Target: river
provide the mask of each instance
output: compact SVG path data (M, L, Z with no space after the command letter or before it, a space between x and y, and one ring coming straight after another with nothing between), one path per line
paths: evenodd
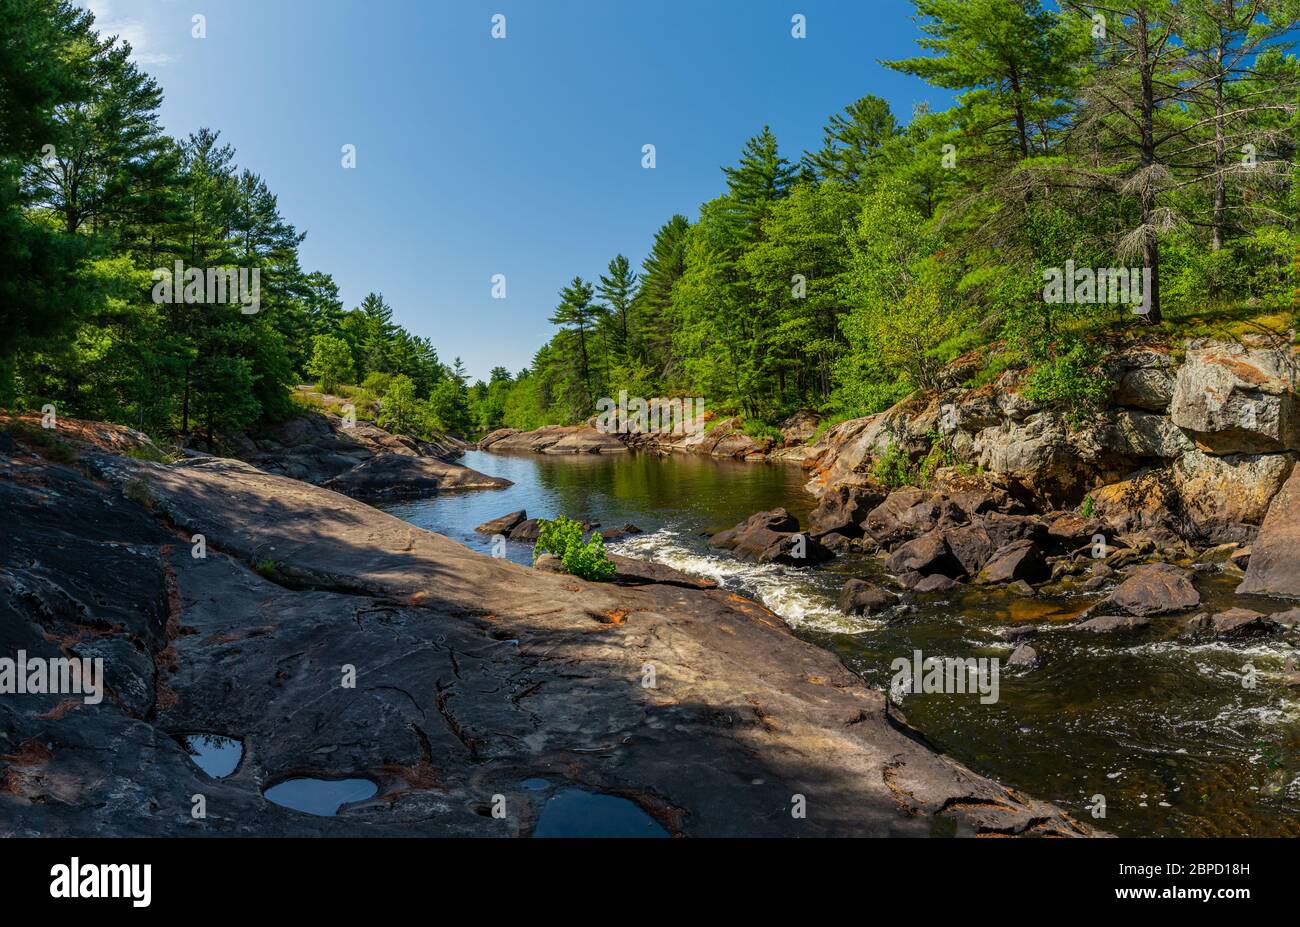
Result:
M845 554L820 569L749 564L707 546L707 535L763 510L783 506L803 521L817 501L801 489L805 478L798 466L713 460L689 455L509 455L472 451L460 462L481 472L513 480L510 489L449 494L383 508L399 517L487 552L491 538L473 531L476 525L519 508L536 518L562 515L611 527L631 521L645 532L610 545L611 551L663 563L757 599L782 616L800 637L832 651L872 685L889 688L892 661L920 649L926 657L1008 657L1012 648L1005 631L1028 622L1039 629L1032 643L1043 658L1040 667L1024 673L1002 668L997 703L982 705L978 694L906 694L898 708L933 746L1001 782L1057 804L1111 833L1135 835L1300 835L1300 699L1281 685L1287 646L1279 640L1236 643L1179 641L1177 618L1156 618L1151 628L1129 639L1069 631L1066 624L1099 596L1025 597L1003 589L968 588L919 600L913 613L887 621L845 617L834 607L838 591L849 576L885 581L877 558ZM1267 612L1286 607L1274 600L1232 596L1237 579L1203 572L1195 578L1206 608L1216 610L1236 604ZM509 543L507 557L529 564L531 545ZM1094 818L1095 796L1104 797L1105 818ZM1249 665L1254 667L1254 687L1242 684Z

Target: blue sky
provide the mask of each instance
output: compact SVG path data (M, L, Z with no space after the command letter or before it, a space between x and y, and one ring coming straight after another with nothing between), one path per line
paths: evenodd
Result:
M876 62L916 54L914 12L908 0L549 0L84 0L105 31L122 35L165 90L163 126L177 137L210 126L237 149L238 162L265 177L290 222L309 234L301 250L304 269L331 272L349 309L371 290L382 292L400 324L433 340L445 362L459 355L475 378L499 364L518 371L554 330L548 322L559 289L577 274L592 280L621 251L639 266L657 228L676 211L693 219L698 205L723 189L722 165L735 163L746 139L770 124L788 159L818 145L827 117L866 92L883 96L904 122L917 101L944 108L950 96ZM807 39L791 38L791 16L807 16ZM491 298L491 277L506 274L507 299ZM356 144L357 168L341 168L342 145ZM642 145L656 145L657 168L641 168ZM491 38L491 16L506 16L506 39ZM191 37L193 14L206 16L206 39Z

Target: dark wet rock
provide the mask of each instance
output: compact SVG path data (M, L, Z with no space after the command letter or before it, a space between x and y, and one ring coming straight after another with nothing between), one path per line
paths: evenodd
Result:
M1032 540L1022 539L1011 543L997 550L977 577L980 583L1008 583L1020 581L1030 583L1043 581L1050 576L1050 568L1038 547Z
M904 489L891 492L881 503L871 510L861 524L863 532L883 547L890 548L918 534L916 524L918 517L927 512L933 517L937 516L937 507L929 508L930 494L918 489Z
M483 474L470 468L431 457L416 457L394 454L372 458L323 483L325 487L359 498L410 498L454 490L485 489L501 489L512 485L511 481Z
M596 529L604 541L612 541L643 533L643 530L637 526L629 522L619 526L605 527L601 527Z
M1047 527L1041 519L1033 516L1011 515L1003 515L999 513L991 513L980 518L978 523L989 538L995 550L1020 540L1030 540L1040 545L1045 541L1047 534Z
M863 531L860 525L871 511L885 499L884 494L871 489L855 486L840 486L827 491L821 498L818 505L809 515L809 532L819 538L826 534L836 533L852 538L862 536Z
M1105 532L1101 520L1094 518L1086 518L1076 513L1064 513L1051 520L1046 529L1047 539L1053 544L1066 550L1077 550L1082 546L1091 545L1093 537Z
M62 704L57 696L5 697L0 703L0 835L525 836L545 795L510 785L558 769L574 787L628 798L674 835L924 836L941 827L959 834L1090 834L1056 808L1000 786L929 750L899 720L884 717L884 696L848 671L835 655L798 639L774 613L736 594L673 582L595 584L491 558L345 497L229 460L201 459L167 467L89 452L78 461L95 480L67 467L6 459L12 478L0 481L5 530L0 536L0 645L53 656L63 640L124 637L150 657L152 704L146 713L108 696L100 705ZM377 794L323 818L276 806L262 789L293 778L370 780ZM231 776L213 781L197 769L174 734L202 730L237 733L248 749ZM773 812L795 794L817 795L817 813L801 821ZM508 797L504 820L480 813L499 791ZM207 537L207 558L192 558L187 538L197 532ZM206 796L208 818L191 817L191 795ZM660 668L655 688L641 685L646 663ZM270 560L274 582L252 569Z
M911 590L925 577L920 572L914 571L910 571L899 574L894 577L895 582L901 587L906 590Z
M858 579L850 579L845 584L840 593L838 602L841 612L847 615L861 615L868 616L878 613L895 605L899 599L894 594L873 583Z
M508 536L511 531L527 519L526 510L518 510L488 521L476 527L474 531L494 535L499 534Z
M1150 623L1150 618L1144 616L1126 615L1107 615L1090 618L1072 626L1078 629L1100 634L1126 632L1134 631L1147 627Z
M709 541L709 546L730 550L740 557L762 563L771 562L794 566L808 566L834 559L834 553L814 538L799 531L799 521L782 507L771 511L759 512L732 528L713 535Z
M506 536L510 540L524 542L533 542L537 540L540 534L542 519L528 518L517 523Z
M933 530L899 547L887 560L887 569L892 573L898 575L911 572L918 572L924 575L939 573L949 576L962 576L965 570L949 549L943 531Z
M977 524L972 524L949 529L944 534L945 540L953 556L960 564L966 574L972 576L977 575L987 562L994 552L994 545L983 527Z
M1094 592L1102 589L1110 582L1109 577L1100 575L1094 575L1084 582L1082 586L1083 591L1088 592Z
M1237 638L1268 635L1277 631L1280 626L1271 617L1246 608L1236 607L1209 616L1201 615L1187 623L1187 631L1197 630L1210 633L1217 637L1230 638Z
M1258 535L1253 544L1245 578L1236 590L1240 594L1260 594L1300 598L1300 467L1296 467L1271 503Z
M1016 646L1007 661L1008 667L1024 670L1033 669L1039 664L1040 658L1038 651L1027 643L1022 642Z
M1112 592L1106 602L1122 609L1132 615L1142 616L1180 611L1192 608L1200 603L1200 597L1190 580L1188 572L1171 564L1155 563L1140 566Z
M911 589L916 593L936 593L948 591L961 585L958 581L939 573L935 573L921 577Z
M817 540L821 543L828 549L837 553L842 553L853 549L857 543L856 539L848 537L842 534L833 532L829 534L818 536Z
M1007 586L1008 590L1022 596L1029 597L1037 596L1037 591L1025 580L1021 579L1012 582Z

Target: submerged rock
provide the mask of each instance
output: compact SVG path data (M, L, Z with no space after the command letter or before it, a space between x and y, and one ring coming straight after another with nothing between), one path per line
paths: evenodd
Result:
M1007 665L1012 668L1026 670L1035 668L1040 662L1038 651L1027 643L1022 642L1016 646L1007 661Z
M1150 624L1150 618L1142 616L1129 615L1125 616L1111 615L1094 617L1078 623L1074 627L1078 629L1100 634L1133 631L1146 627Z

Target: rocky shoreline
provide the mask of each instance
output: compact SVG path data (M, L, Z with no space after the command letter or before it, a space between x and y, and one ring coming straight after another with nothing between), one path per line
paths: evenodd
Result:
M614 583L594 584L484 556L327 488L227 458L201 457L165 464L126 456L144 438L124 428L62 424L60 454L20 435L0 449L0 494L10 524L0 542L0 625L4 652L104 658L109 695L97 706L53 694L0 698L0 818L5 835L321 834L529 835L538 820L538 801L522 782L536 776L632 800L672 835L1087 835L1094 831L1048 804L1018 794L933 751L832 654L797 639L777 616L753 602L654 564L620 560ZM378 792L328 818L291 812L265 798L268 787L297 776L369 779ZM231 776L214 780L199 771L178 739L189 732L222 735L242 742L242 758ZM808 809L804 819L789 813L799 795ZM192 814L201 795L207 815Z
M1012 530L1003 523L987 536L974 529L946 537L943 554L933 538L926 541L949 580L974 579L1005 543L1021 543L1015 579L1044 557L1043 537L1065 531L1069 542L1083 547L1100 534L1110 548L1136 550L1153 558L1190 564L1207 555L1246 568L1240 592L1300 598L1300 485L1295 465L1300 449L1300 401L1296 393L1300 351L1290 335L1248 335L1236 341L1192 339L1175 349L1160 343L1129 345L1108 358L1113 389L1108 406L1085 422L1072 422L1024 396L1022 372L1009 370L988 386L963 388L979 361L962 357L943 372L944 389L907 398L880 414L835 424L814 440L815 417L797 416L786 424L782 443L751 438L730 418L697 435L602 434L589 424L521 432L505 428L483 437L480 449L565 453L679 452L740 459L799 462L809 474L807 490L819 498L824 514L810 533L835 549L865 536L887 554L937 527L957 528L988 513L1035 519ZM926 460L937 461L925 487L892 488L879 483L875 464L888 454L915 468ZM902 528L865 524L877 506L876 520L902 516ZM936 510L953 503L962 514L940 525ZM982 492L976 511L963 511L960 495ZM897 557L899 575L925 572L910 568ZM838 526L825 520L845 515Z

